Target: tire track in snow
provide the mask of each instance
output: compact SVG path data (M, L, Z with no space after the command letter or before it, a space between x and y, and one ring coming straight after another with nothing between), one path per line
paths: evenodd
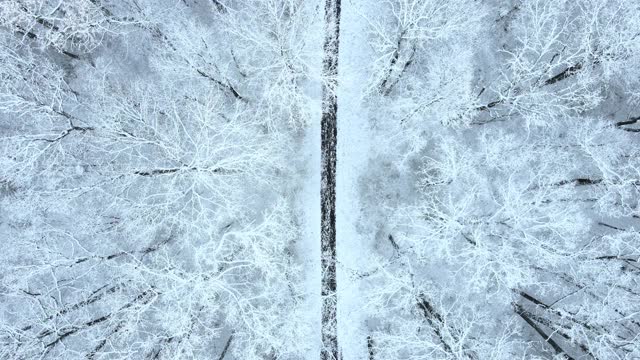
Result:
M340 360L337 332L337 312L336 249L336 158L337 136L337 114L338 108L337 93L339 34L341 0L325 0L325 19L324 29L325 33L323 66L322 73L322 106L321 129L321 256L322 334L322 341L321 360Z

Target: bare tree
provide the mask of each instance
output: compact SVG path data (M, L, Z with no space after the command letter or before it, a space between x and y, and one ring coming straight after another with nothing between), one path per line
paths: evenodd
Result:
M385 133L380 158L371 165L391 175L388 180L371 180L364 198L380 202L371 212L381 228L376 245L378 253L368 275L368 298L377 353L384 358L483 358L502 359L526 356L570 358L634 358L640 350L635 344L638 333L637 265L639 244L635 234L638 204L635 121L637 83L621 79L639 59L634 24L639 8L630 2L573 2L529 1L487 5L468 21L488 39L484 48L472 34L451 39L446 47L459 50L458 54L441 50L436 43L412 55L425 57L430 64L439 64L437 73L423 71L424 67L406 68L392 92L371 96L385 106L373 117L377 128ZM415 184L411 190L398 188L397 182ZM396 20L398 12L390 11L380 16ZM464 52L470 41L477 46Z
M292 164L286 156L294 147L294 128L307 122L302 104L305 69L284 68L291 55L284 51L270 53L270 59L283 68L260 70L267 62L251 64L249 44L222 24L231 24L238 12L250 13L250 6L275 6L248 3L199 5L194 2L80 1L9 2L1 11L0 90L2 235L9 240L2 256L0 358L202 358L217 354L252 360L267 356L300 358L310 345L297 340L308 336L309 325L302 322L302 300L306 295L293 245L301 237L291 208ZM290 16L271 19L270 26L280 28L280 35L292 38L304 9L293 2L279 10L284 13L287 6L299 6ZM258 90L269 88L299 104L299 112L289 104L264 107L272 95ZM266 37L264 29L247 22L243 31ZM206 9L217 21L203 20L196 15ZM290 43L291 50L303 55L302 43Z

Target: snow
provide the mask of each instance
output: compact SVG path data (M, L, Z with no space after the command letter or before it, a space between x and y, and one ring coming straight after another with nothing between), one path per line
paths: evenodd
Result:
M436 1L414 0L237 1L205 2L167 0L132 2L6 0L0 11L0 170L0 233L6 244L0 259L0 358L130 357L257 359L333 359L340 351L342 359L493 358L599 358L640 359L638 270L640 82L637 1L464 0ZM341 7L340 47L336 47L336 17ZM334 10L323 17L323 4Z
M303 287L307 289L305 295L305 306L308 316L305 320L315 325L310 339L304 340L311 342L309 352L306 358L310 359L317 358L320 351L321 343L320 321L321 305L320 289L321 275L320 259L321 255L320 248L320 154L320 138L319 105L318 110L314 117L319 120L312 122L306 130L301 149L305 165L304 182L297 202L298 212L301 216L301 238L297 245L297 253L302 259L302 263L305 279Z
M366 170L371 138L366 111L361 105L365 88L368 82L367 65L371 63L371 52L368 46L365 20L361 15L360 7L367 4L364 0L346 1L342 3L339 63L338 96L338 124L336 214L338 267L337 272L338 296L338 337L343 359L355 360L367 358L367 336L364 325L363 300L359 282L355 274L361 272L367 264L365 254L370 253L367 240L362 237L358 230L358 225L361 221L361 207L359 199L358 180Z
M321 217L320 194L321 172L321 153L320 122L322 111L321 103L320 78L322 63L322 48L318 46L309 50L307 66L311 69L310 74L317 74L317 78L311 78L304 86L304 91L308 99L309 124L300 132L304 135L297 147L295 156L302 162L298 165L302 170L300 175L301 189L297 192L296 205L296 212L299 216L300 222L300 239L297 243L296 253L302 265L302 270L304 278L305 300L303 307L307 315L305 321L311 325L312 333L304 341L309 343L308 352L304 359L315 359L319 357L321 346L321 272L320 227ZM314 44L321 44L323 36L323 25L321 21L317 21L314 25L310 41Z

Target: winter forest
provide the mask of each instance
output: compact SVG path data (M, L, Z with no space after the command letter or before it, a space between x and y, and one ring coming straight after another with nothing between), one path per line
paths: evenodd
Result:
M640 359L640 3L636 0L0 0L0 359L266 360L587 359Z

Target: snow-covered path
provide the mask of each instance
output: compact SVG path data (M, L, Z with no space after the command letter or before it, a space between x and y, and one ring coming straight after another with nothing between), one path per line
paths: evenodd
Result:
M367 115L362 107L362 98L368 79L367 69L370 62L371 51L368 45L366 25L361 10L366 4L366 0L343 0L341 17L338 90L338 128L336 213L338 267L337 271L338 295L338 337L344 360L353 360L368 359L367 340L361 308L363 304L359 281L355 275L364 269L369 249L367 240L362 238L358 230L361 213L359 198L358 180L366 169L370 152L370 135Z
M301 199L310 203L303 204L305 239L301 246L310 246L306 258L317 255L322 264L310 260L305 267L305 271L317 271L317 276L307 276L309 289L319 283L322 303L309 300L309 306L321 313L321 359L368 359L367 338L361 309L363 304L359 281L355 274L366 268L367 241L361 238L358 229L361 213L359 198L358 180L365 170L368 162L370 142L368 118L361 106L362 98L368 79L367 69L370 53L367 43L365 23L360 12L361 0L326 0L329 7L337 5L341 9L325 18L324 34L330 43L340 41L338 54L333 45L324 44L323 97L322 123L315 123L308 129L304 144L309 173ZM332 26L337 14L340 20L339 32ZM339 73L335 77L335 64ZM304 248L299 248L300 253L305 253ZM320 244L311 243L319 240Z
M321 130L322 102L320 85L323 53L321 46L314 46L309 51L309 63L310 73L316 75L306 83L304 91L308 99L309 124L304 130L304 137L299 145L300 152L302 187L296 200L296 212L300 217L301 238L297 245L296 251L302 263L302 272L304 277L305 301L303 307L306 315L304 320L309 326L311 332L306 339L300 339L310 343L305 359L318 359L322 346L321 335L321 313L322 309L321 288L321 248L320 244L321 220L320 192L321 184ZM322 21L314 21L310 33L313 34L309 41L313 44L322 44L324 27Z
M337 258L336 251L336 195L337 121L338 103L336 90L338 74L341 0L325 0L324 29L322 81L321 151L321 247L322 255L321 259L322 275L321 289L322 303L322 343L321 360L340 360L337 330L337 296L336 273Z
M301 215L301 240L297 245L297 251L302 261L306 292L305 297L306 320L313 332L308 340L311 344L306 358L311 359L317 358L321 347L320 315L321 309L320 286L321 281L320 250L320 157L319 149L320 145L320 121L313 121L305 131L305 136L302 143L301 149L303 153L301 157L305 166L303 186L300 192L297 202L297 213ZM320 115L320 105L313 109L312 115L319 119Z

